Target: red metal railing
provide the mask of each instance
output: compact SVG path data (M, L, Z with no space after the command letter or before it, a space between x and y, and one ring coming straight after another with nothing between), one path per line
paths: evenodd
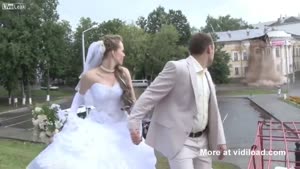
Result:
M284 167L288 169L300 169L300 122L288 122L266 121L259 121L258 123L257 132L254 145L251 148L251 156L248 165L248 169L275 169L280 167Z

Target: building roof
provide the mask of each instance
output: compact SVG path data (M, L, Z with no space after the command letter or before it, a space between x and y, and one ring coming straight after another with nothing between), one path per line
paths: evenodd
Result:
M287 24L300 23L300 19L299 17L295 17L293 16L291 17L283 17L277 18L279 19L275 22L267 26L271 27L274 26L278 26Z
M291 34L287 33L284 31L274 30L276 31L271 31L267 32L267 36L272 38L275 37L291 37Z
M288 33L295 35L300 35L300 21L299 23L287 24L277 26L273 26L271 27L277 30L283 30Z
M252 24L253 27L260 29L269 28L269 29L282 30L288 33L295 35L300 35L300 13L299 16L288 16L290 17L284 16L286 17L280 16L277 20L273 21L265 22L262 23Z
M265 35L265 33L263 29L244 29L242 30L229 31L223 32L216 32L216 33L219 38L217 41L218 42L222 42L239 41L260 37L264 35Z

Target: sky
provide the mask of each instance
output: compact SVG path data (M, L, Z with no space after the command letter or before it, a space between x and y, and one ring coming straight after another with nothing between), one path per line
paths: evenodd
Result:
M252 25L260 22L275 21L280 15L285 16L300 16L300 0L224 0L209 0L205 1L201 0L106 0L108 1L100 0L59 0L58 12L61 19L69 21L73 29L76 28L81 17L90 17L94 21L99 23L116 18L118 18L128 23L135 23L135 22L139 16L143 16L147 19L148 14L159 6L164 7L166 12L170 9L177 10L181 10L188 20L191 26L198 28L205 26L205 20L208 15L215 17L222 16L229 14L235 18L241 18Z

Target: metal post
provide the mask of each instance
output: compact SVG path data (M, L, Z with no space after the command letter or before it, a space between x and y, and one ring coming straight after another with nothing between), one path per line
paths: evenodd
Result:
M82 32L82 53L83 65L83 69L84 71L85 57L85 46L84 42L85 44L84 39L84 32Z
M300 169L300 142L296 142L295 145L296 146L295 153L295 169Z
M289 94L289 79L288 66L289 68L288 63L288 50L287 45L285 46L286 52L285 51L286 59L286 70L287 84L287 97Z
M92 29L97 28L97 25L93 25L93 26L87 29L82 32L82 51L83 65L83 69L84 71L85 57L85 46L84 42L85 44L84 37L84 33Z

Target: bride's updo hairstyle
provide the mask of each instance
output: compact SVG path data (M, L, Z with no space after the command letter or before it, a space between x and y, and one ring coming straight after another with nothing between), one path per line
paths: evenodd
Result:
M127 110L129 110L132 106L134 102L129 83L129 80L125 74L125 73L121 67L121 65L116 65L114 74L121 87L123 90L122 99L125 105L123 106L127 107ZM105 49L103 59L105 59L110 51L114 51L118 49L120 47L119 45L123 40L121 36L119 35L105 35L102 39L104 43Z

